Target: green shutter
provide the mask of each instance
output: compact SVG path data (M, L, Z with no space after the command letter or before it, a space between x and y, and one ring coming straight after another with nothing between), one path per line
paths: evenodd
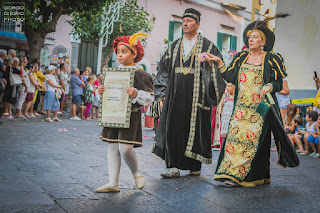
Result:
M174 21L169 21L169 31L168 40L172 42L173 42L174 30Z
M231 36L230 39L230 50L237 50L237 37L235 36Z
M217 46L220 51L222 51L222 45L223 37L223 33L218 32L217 35Z

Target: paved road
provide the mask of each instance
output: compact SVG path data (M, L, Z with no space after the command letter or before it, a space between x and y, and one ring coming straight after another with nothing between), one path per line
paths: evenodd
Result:
M134 189L134 180L127 166L123 164L121 169L120 180L121 193L112 194L95 194L94 189L108 182L107 157L107 144L100 141L99 136L101 128L96 126L96 121L76 121L64 120L59 123L32 122L19 125L3 125L0 129L0 212L51 212L58 213L63 212L88 213L105 212L109 213L114 212L320 212L320 160L307 156L300 156L301 163L299 167L285 169L276 165L277 153L271 152L271 184L254 188L229 188L213 180L218 152L214 152L214 165L203 165L201 177L192 177L185 175L179 179L161 179L159 174L165 171L165 165L163 161L151 153L154 132L149 129L144 129L144 147L136 149L141 170L146 177L146 187L142 190ZM59 128L69 130L64 132L58 131Z

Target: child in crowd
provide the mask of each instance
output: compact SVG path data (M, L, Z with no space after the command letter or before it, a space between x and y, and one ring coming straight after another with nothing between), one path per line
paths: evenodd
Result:
M232 83L227 83L225 93L220 102L217 108L214 123L214 134L212 131L212 140L213 150L220 150L225 140L227 133L230 120L233 108L234 100L234 93L235 87Z
M45 121L50 122L52 122L57 121L57 122L61 121L57 116L59 108L60 110L60 105L58 97L56 95L56 90L62 87L58 83L54 75L56 67L52 65L50 65L46 71L46 76L45 74L46 79L45 83L46 87L46 91L44 99L44 110L48 111L47 112L47 116L45 120ZM54 113L53 121L50 117L51 111L55 112Z
M305 151L300 153L302 154L300 155L309 155L310 153L309 146L309 142L313 142L314 140L314 138L312 134L313 133L315 132L315 125L317 124L318 114L316 111L308 111L307 110L305 119L307 123L306 124L305 129L306 127L306 131L300 131L300 133L304 136L300 139L304 141L305 147Z
M288 134L288 136L291 142L293 147L294 147L294 144L297 144L298 148L299 149L295 152L299 153L304 152L303 145L301 141L301 139L302 135L300 134L299 133L303 127L303 120L301 116L299 115L295 115L292 120L292 126L289 128L293 128L293 130L291 129L289 130L295 133L293 134Z
M98 119L99 111L100 99L100 95L97 89L101 84L102 86L102 75L100 72L96 77L96 79L94 83L94 87L96 88L96 91L94 95L92 103L92 107L91 118L94 119Z
M114 41L113 47L122 68L135 68L133 87L128 88L126 92L132 99L132 105L130 123L130 128L112 128L104 127L102 131L101 138L104 141L109 142L108 151L108 159L109 183L97 189L96 192L101 193L114 192L118 192L120 191L118 183L121 163L121 157L129 167L135 180L136 188L142 189L145 184L144 178L139 170L138 165L137 156L132 148L142 146L141 110L140 109L141 105L148 105L152 103L154 99L153 96L153 80L151 75L144 71L136 67L135 63L139 62L143 58L144 52L143 47L138 39L148 36L143 33L138 33L131 36L124 36L116 38ZM100 93L104 90L99 89Z
M91 75L87 78L85 89L84 87L84 97L86 106L85 113L85 119L88 120L92 120L87 116L89 116L89 112L91 108L94 94L96 90L95 89L93 86L95 79L95 77Z
M310 139L309 144L312 149L313 153L309 155L315 157L315 158L319 158L319 144L320 128L320 115L318 115L317 123L315 125L315 131L312 135L314 139L315 140L311 140Z

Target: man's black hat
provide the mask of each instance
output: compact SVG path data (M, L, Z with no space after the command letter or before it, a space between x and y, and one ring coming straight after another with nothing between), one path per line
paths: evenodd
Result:
M183 18L188 17L190 17L196 20L196 22L200 22L200 18L201 14L200 12L192 8L187 8L189 9L186 9L183 15Z

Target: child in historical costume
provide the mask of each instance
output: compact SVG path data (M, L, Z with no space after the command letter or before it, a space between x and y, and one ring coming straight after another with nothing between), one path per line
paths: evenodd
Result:
M141 110L140 109L141 105L148 105L152 103L154 99L153 94L153 81L152 76L140 69L137 69L135 63L139 62L143 57L144 53L143 47L138 39L147 37L147 35L143 33L138 33L131 36L124 36L116 38L114 41L113 47L122 68L135 68L134 81L133 87L127 89L128 96L133 97L131 114L130 127L128 128L112 128L104 127L102 131L101 138L104 141L109 142L108 155L109 183L97 189L96 192L101 193L114 192L118 192L120 191L118 183L121 161L121 157L129 167L135 180L136 188L142 189L145 184L144 178L138 168L138 163L136 154L132 148L142 146ZM104 90L101 88L100 92Z
M234 92L235 86L231 83L227 83L225 94L223 96L218 106L216 111L215 122L214 136L213 141L213 145L215 145L212 150L220 150L223 144L227 134L228 130L229 123L233 108L234 100ZM216 147L219 146L219 149Z

